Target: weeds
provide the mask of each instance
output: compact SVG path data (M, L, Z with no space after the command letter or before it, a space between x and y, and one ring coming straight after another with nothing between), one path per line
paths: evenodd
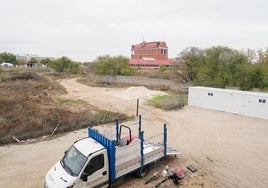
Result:
M85 101L78 99L79 100L64 99L59 98L55 98L55 101L61 104L74 105L79 105L80 104L81 105L87 103Z
M1 145L13 142L12 136L14 136L21 140L26 139L30 139L46 135L51 134L55 127L60 122L55 134L67 132L99 124L112 122L116 117L123 121L127 119L127 115L110 112L101 110L97 111L94 107L86 104L81 100L67 100L59 99L53 100L54 95L66 93L65 92L64 88L50 78L36 72L24 72L11 70L5 71L3 70L0 74L1 81L0 86L0 145ZM78 110L73 110L77 107Z
M183 107L183 106L187 104L187 95L183 94L179 94L181 95L158 95L154 96L151 100L149 100L150 103L157 108L163 109L164 110L168 110L179 109Z

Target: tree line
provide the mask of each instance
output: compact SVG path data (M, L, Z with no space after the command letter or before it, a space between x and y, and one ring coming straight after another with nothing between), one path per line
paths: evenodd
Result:
M82 64L79 62L74 61L69 58L65 56L62 57L55 60L52 60L48 58L47 59L43 59L39 62L42 64L47 65L47 66L52 68L57 72L64 72L73 74L77 74L79 71L79 66Z
M124 56L114 56L114 57L107 55L102 56L97 57L97 59L92 62L84 63L85 66L89 66L92 69L93 73L103 75L126 75L131 76L129 75L134 75L136 71L136 69L129 67L129 58ZM65 56L62 57L55 60L49 59L50 58L42 59L32 58L28 61L24 59L16 59L16 56L10 53L4 52L0 54L0 63L4 62L11 63L16 66L23 65L27 64L28 62L35 63L39 63L48 67L53 68L56 72L77 73L80 71L79 66L83 64L82 63L73 61L69 58Z
M226 47L221 46L211 47L212 48L203 49L195 47L190 47L186 48L178 55L179 61L183 61L183 65L181 71L177 71L178 78L182 81L190 83L193 85L205 86L221 88L224 88L228 86L233 87L238 87L243 90L249 90L253 88L259 88L261 89L268 88L268 48L265 50L260 50L256 51L248 49L243 51L240 51Z
M203 49L196 47L188 47L178 54L178 61L182 63L182 66L175 66L170 68L175 76L175 79L194 85L222 88L229 87L238 87L243 90L250 90L253 88L268 89L268 49L252 50L249 49L241 51L222 46L216 46L205 49ZM130 76L135 75L138 70L137 68L133 68L129 66L129 58L124 56L113 56L105 55L99 57L91 63L84 63L83 65L88 65L94 74L107 75L123 75ZM78 73L81 63L73 61L67 57L63 56L63 57L53 60L47 58L39 60L33 58L29 61L40 63L52 68L57 72ZM25 60L17 60L15 55L5 52L0 54L0 62L5 62L12 63L15 65L25 64ZM161 66L159 71L163 72L167 71L166 67Z
M33 57L29 60L23 59L17 59L15 55L11 53L3 52L4 53L0 53L0 63L4 62L13 64L15 66L21 66L25 65L30 62L38 64L39 63L48 67L52 68L57 72L62 72L71 73L75 74L79 72L79 67L81 63L79 62L74 61L69 58L65 56L62 57L54 60L54 59L47 58L43 59L40 59Z

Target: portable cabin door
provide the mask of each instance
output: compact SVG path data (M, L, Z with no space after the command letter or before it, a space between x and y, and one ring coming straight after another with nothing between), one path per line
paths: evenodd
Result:
M232 113L233 111L234 106L233 103L233 96L234 98L233 94L234 96L233 92L229 92L231 93L228 93L228 99L227 108L227 112L228 112Z
M199 89L193 88L190 87L189 90L188 100L188 104L191 105L200 106L200 96L199 91L200 93Z
M233 106L232 107L232 112L238 114L243 115L247 115L248 101L248 96L246 95L241 94L233 93L233 97L232 102Z

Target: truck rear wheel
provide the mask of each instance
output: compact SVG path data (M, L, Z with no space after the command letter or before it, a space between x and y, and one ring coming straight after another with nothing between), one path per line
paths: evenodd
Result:
M149 169L149 166L144 166L140 168L137 172L137 176L141 178L145 177L148 173Z

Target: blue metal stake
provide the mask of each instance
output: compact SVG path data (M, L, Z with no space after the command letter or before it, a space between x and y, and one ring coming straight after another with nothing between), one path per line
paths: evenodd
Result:
M144 163L144 151L142 150L144 150L143 146L144 140L144 133L143 130L140 134L141 139L140 137L141 141L141 167L143 167Z
M120 142L119 141L119 121L117 118L116 123L116 143Z
M164 124L164 154L165 158L167 154L167 131L166 124Z
M139 115L139 137L141 140L140 136L141 130L141 115Z

